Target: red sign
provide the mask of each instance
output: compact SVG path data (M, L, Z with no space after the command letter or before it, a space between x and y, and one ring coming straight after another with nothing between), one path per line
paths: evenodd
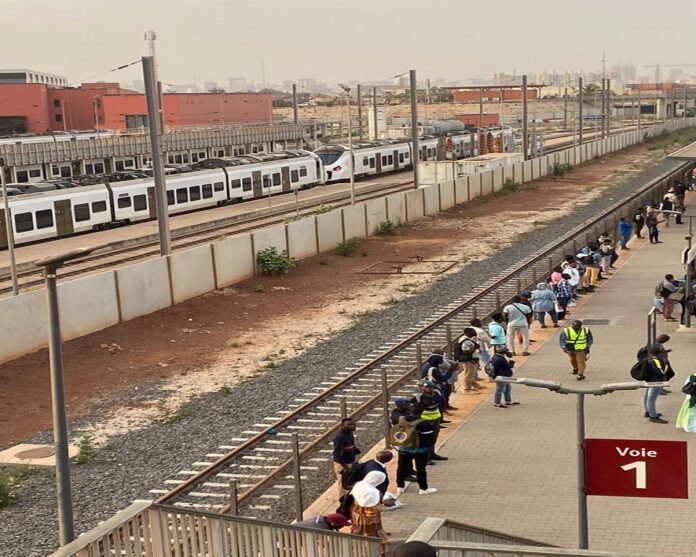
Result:
M687 443L682 441L655 441L612 439L585 439L585 459L586 493L590 495L618 496L623 497L688 498L687 449Z

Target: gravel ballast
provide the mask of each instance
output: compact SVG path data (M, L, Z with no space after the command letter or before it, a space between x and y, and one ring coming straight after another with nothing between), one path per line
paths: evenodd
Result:
M587 204L576 207L573 213L519 236L515 244L497 252L495 257L468 264L419 293L395 305L361 320L351 328L316 346L299 357L280 363L276 369L232 387L231 394L211 394L197 398L186 405L183 419L167 424L154 424L142 430L112 438L108 446L98 451L94 462L87 465L75 465L71 467L76 533L84 532L127 506L135 499L150 499L149 489L161 486L164 479L173 477L177 473L230 438L244 436L240 433L277 411L286 409L289 400L304 393L381 345L391 341L403 331L469 291L567 231L599 214L608 206L623 198L656 177L678 166L679 162L665 161L617 186ZM28 476L16 505L0 510L0 555L4 557L44 557L57 548L55 485L51 473L41 472ZM325 473L322 481L308 489L306 500L324 490L330 482ZM34 437L30 442L50 442L49 433ZM359 443L366 448L370 441L363 436ZM71 424L72 429L80 429L84 424Z

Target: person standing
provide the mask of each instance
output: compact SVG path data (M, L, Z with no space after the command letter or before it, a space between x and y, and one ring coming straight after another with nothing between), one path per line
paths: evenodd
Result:
M491 359L492 371L492 376L495 380L499 377L512 377L513 373L514 361L509 359L505 350L497 350ZM511 392L511 383L496 382L496 388L494 396L494 407L499 408L506 408L510 406L518 405L520 403L512 401Z
M557 313L555 309L556 299L556 295L549 289L547 284L542 282L537 284L536 290L532 291L532 307L542 328L547 328L545 321L545 315L548 313L553 323L553 327L559 327Z
M355 444L354 432L356 428L355 422L350 418L346 418L341 420L340 428L333 440L333 462L334 472L337 479L337 492L339 500L347 491L343 488L342 481L343 474L356 460L361 451Z
M511 304L504 307L503 312L507 317L507 347L515 355L515 335L518 330L522 335L523 350L522 355L527 356L531 354L528 352L529 344L529 336L528 317L532 312L530 307L522 303L522 298L519 296L514 296Z
M659 238L658 220L657 213L654 208L648 206L647 210L645 220L649 235L650 243L655 244L660 243Z
M577 375L577 380L585 380L586 363L590 354L590 348L593 342L593 338L592 333L589 328L583 326L582 320L575 320L570 327L564 328L561 333L559 340L560 348L568 355L572 368L572 373Z
M477 337L477 341L479 345L479 349L480 363L485 366L490 360L490 352L491 338L489 334L483 329L483 325L480 319L476 318L470 320L470 326L476 331Z
M696 375L690 375L682 388L682 392L686 395L676 419L676 426L683 429L687 432L696 432Z
M386 549L388 541L388 536L382 525L382 498L377 486L384 482L386 475L382 472L373 471L366 474L365 478L354 485L350 493L353 497L353 502L351 508L351 533L364 536L379 538L382 543L382 556L386 555Z
M668 376L660 357L662 349L654 344L649 350L646 369L647 375L643 381L650 383L664 382L669 380ZM662 390L662 387L651 387L645 389L644 400L645 412L644 416L654 423L666 424L668 421L662 418L662 414L657 412L656 402Z
M431 422L434 430L433 443L429 454L430 460L435 461L440 460L445 461L449 458L436 454L435 447L439 434L442 417L442 412L444 408L444 400L439 391L435 390L435 383L427 379L423 379L418 382L419 391L410 401L414 409L414 413L420 416L422 420Z
M570 301L572 299L573 291L569 281L570 277L567 273L563 273L562 278L556 286L556 293L557 301L561 310L562 315L559 314L559 319L565 318L567 314L567 308Z
M661 296L663 299L663 317L665 321L675 321L676 319L672 318L672 313L675 301L671 296L677 291L677 284L672 274L666 274L663 279L658 285L654 294Z
M642 235L641 235L643 228L645 225L645 211L643 207L639 207L634 214L632 219L636 237L639 239L642 239Z
M368 461L365 463L364 472L366 476L371 471L383 472L385 475L385 481L376 486L383 498L389 487L389 480L387 468L387 464L393 459L392 451L384 450L378 452L373 460Z
M398 457L396 477L398 494L405 492L405 482L416 480L419 486L419 493L424 495L437 492L436 488L429 487L427 477L427 466L430 453L434 446L435 430L431 421L421 419L420 409L416 409L414 414L407 416L400 416L396 422L392 414L392 425L394 429L392 435L392 443L396 446ZM394 433L400 432L400 442L395 441ZM414 464L416 469L415 474L416 478L410 478Z
M612 266L612 256L614 253L614 249L612 245L611 239L605 238L599 247L599 253L601 257L601 262L600 266L603 273L608 274L609 270Z
M463 367L465 386L465 392L472 394L478 394L481 387L477 382L477 373L479 365L479 345L477 341L477 335L476 330L471 327L466 327L463 332L463 335L456 340L460 348L460 352L456 357Z
M488 327L488 333L491 340L490 345L492 349L494 349L499 346L505 346L506 342L506 332L504 324L504 316L502 312L497 312L491 315L492 320Z
M620 221L618 225L618 229L620 244L622 250L629 249L627 246L629 240L632 234L632 229L631 225L625 217L621 217Z
M675 209L674 203L676 200L676 195L671 191L665 194L659 207L659 211L663 213L665 225L667 227L669 227L671 217Z
M599 268L592 256L592 253L587 254L582 252L579 252L576 257L579 263L584 264L585 270L583 281L584 291L588 292L592 292L594 291L599 274Z

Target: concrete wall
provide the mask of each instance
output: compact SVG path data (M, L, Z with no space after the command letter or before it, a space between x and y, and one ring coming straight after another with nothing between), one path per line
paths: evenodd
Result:
M433 185L429 186L426 186L422 188L424 200L424 205L425 215L431 215L435 214L440 211L439 202L439 189L437 185Z
M490 195L493 191L493 171L487 171L480 174L481 182L481 195L484 196Z
M317 254L317 234L315 220L314 216L310 216L299 220L288 223L287 228L288 250L289 256L300 259L312 256Z
M379 232L381 223L387 221L387 213L386 198L379 198L371 200L365 202L366 222L368 235L372 235Z
M423 194L422 188L417 190L407 191L405 195L407 219L408 221L412 221L422 217L424 215Z
M257 253L269 247L275 247L279 252L283 251L287 251L287 245L285 225L283 223L266 228L262 228L252 233L253 249L253 254L255 259Z
M46 294L43 289L0 300L0 337L2 341L0 345L0 362L7 361L37 350L47 345L47 338L48 332L47 321Z
M212 250L209 244L175 253L169 257L172 288L172 297L175 304L213 290L216 288L213 267Z
M316 215L318 251L322 252L334 249L336 245L344 241L341 210L334 210L329 212Z
M455 179L455 203L458 204L464 203L470 200L469 191L469 180L466 176Z
M447 181L439 184L439 188L440 210L446 210L450 208L455 205L455 186L454 181Z
M406 223L406 214L405 195L401 192L393 194L386 197L387 207L387 213L388 219L396 225L400 225Z
M213 244L213 251L216 275L217 288L221 288L253 276L255 271L254 256L252 248L251 234L241 234L243 235L233 236L222 240Z
M119 311L116 292L116 283L114 270L106 272L78 279L59 284L58 289L59 309L61 317L61 332L64 340L72 339L119 323Z
M160 258L142 262L116 270L117 287L122 321L128 320L157 311L172 305L171 289L168 264L166 258Z
M365 210L364 203L359 203L354 206L342 209L344 234L346 240L354 237L358 237L362 238L366 236Z

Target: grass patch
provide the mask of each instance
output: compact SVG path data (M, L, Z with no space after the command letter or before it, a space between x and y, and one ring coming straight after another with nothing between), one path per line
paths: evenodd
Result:
M82 465L91 463L94 459L96 452L93 442L93 436L88 433L83 433L79 436L78 445L78 453L75 462Z
M359 251L361 247L362 243L362 239L358 237L354 237L340 243L336 247L336 253L341 256L348 257L356 255Z
M262 250L257 253L257 267L260 273L275 276L280 276L285 275L294 267L296 263L295 259L290 257L286 251L279 252L276 247L271 246Z
M646 142L648 150L667 149L672 147L683 146L687 145L696 141L696 126L670 132L664 131L661 133L648 139Z
M160 416L155 419L156 423L164 425L175 423L180 421L191 414L181 408L176 411L172 411L169 407L165 399L159 399L156 403L156 407L160 412Z
M552 175L561 177L573 170L573 165L566 163L554 163L552 170Z
M396 226L391 220L387 220L380 223L380 227L378 233L381 235L389 235L391 236L396 235Z

